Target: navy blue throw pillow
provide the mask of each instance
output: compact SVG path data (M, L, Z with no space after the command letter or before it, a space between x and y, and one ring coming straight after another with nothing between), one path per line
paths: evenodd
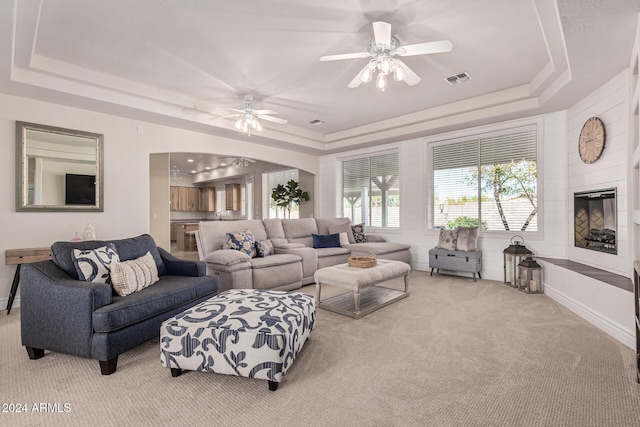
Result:
M340 243L339 234L335 233L336 234L312 234L313 242L313 248L322 248L341 247Z

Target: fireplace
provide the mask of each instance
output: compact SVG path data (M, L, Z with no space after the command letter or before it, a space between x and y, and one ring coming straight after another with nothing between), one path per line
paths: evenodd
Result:
M574 193L574 225L575 247L593 250L613 254L617 254L616 221L617 216L616 211L616 187L602 190Z

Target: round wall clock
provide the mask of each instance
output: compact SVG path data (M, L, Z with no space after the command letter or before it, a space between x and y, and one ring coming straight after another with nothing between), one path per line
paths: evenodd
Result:
M584 124L580 133L578 144L578 148L580 157L584 163L590 164L598 160L601 155L605 145L605 130L603 122L598 117L591 117Z

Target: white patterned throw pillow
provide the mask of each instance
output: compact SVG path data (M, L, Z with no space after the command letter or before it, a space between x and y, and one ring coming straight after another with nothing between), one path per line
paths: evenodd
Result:
M126 296L143 289L158 281L159 279L157 267L151 253L147 252L144 256L133 260L113 263L111 267L111 279L112 285L116 293L121 296Z
M364 223L359 223L361 224L352 225L351 227L355 243L365 243L366 239L364 231Z
M97 283L111 283L110 276L111 263L120 261L114 243L110 243L105 246L94 249L73 249L74 263L78 275L81 280Z
M449 250L455 250L457 246L458 229L451 230L445 229L440 229L439 239L437 247L438 248Z

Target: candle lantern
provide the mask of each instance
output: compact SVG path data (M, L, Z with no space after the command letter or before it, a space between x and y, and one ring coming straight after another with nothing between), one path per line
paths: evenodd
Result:
M519 284L519 290L529 293L542 293L543 291L542 287L541 274L542 267L536 262L533 255L531 254L525 256L523 260L518 264Z
M521 236L513 236L510 241L510 246L503 250L503 262L504 278L503 283L517 288L519 287L518 265L526 255L532 254L532 252L524 246L524 238Z

